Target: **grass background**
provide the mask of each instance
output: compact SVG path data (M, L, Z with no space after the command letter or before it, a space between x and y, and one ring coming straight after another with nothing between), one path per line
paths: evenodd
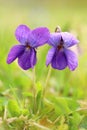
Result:
M62 89L63 91L62 95L67 96L68 96L69 92L72 93L75 98L87 98L87 61L86 59L87 55L86 51L87 51L86 39L87 31L87 25L86 27L87 22L86 11L87 13L86 6L86 1L81 2L77 1L61 1L57 0L53 1L47 0L42 1L38 0L39 1L31 0L33 1L27 0L23 1L9 1L11 0L5 1L0 1L0 49L0 91L2 91L9 88L10 85L14 86L22 90L22 89L26 91L26 86L28 90L28 88L31 84L31 79L30 81L29 76L32 74L31 70L25 72L20 69L17 64L17 62L12 63L11 65L7 65L6 62L7 55L9 51L12 46L18 43L18 42L15 37L14 34L16 27L20 24L26 24L32 29L41 26L45 26L49 28L52 33L57 25L61 26L62 30L65 31L70 31L75 35L77 36L80 41L79 45L79 49L75 48L74 49L78 55L79 62L79 66L78 67L74 72L70 72L68 69L61 71L56 70L52 70L52 74L49 83L50 88L57 89L58 91L55 92L60 93L58 89ZM43 83L45 82L45 78L48 70L45 66L46 55L49 48L51 48L46 45L44 47L38 48L38 61L36 67L36 75L37 75L36 79L37 81L41 81Z
M86 0L81 1L77 0L72 1L66 0L43 0L45 1L37 0L38 1L32 0L17 0L13 1L13 0L4 1L0 0L0 96L0 102L3 100L7 101L11 96L16 97L20 99L20 100L24 98L24 93L30 92L32 88L32 70L24 71L18 66L17 61L9 65L6 63L6 59L9 51L12 46L18 43L14 35L15 30L19 24L24 24L28 25L31 29L33 29L40 26L45 26L49 28L52 33L54 31L56 26L58 25L61 27L63 31L69 31L76 35L80 42L78 46L73 48L73 49L76 53L78 55L79 63L78 67L75 71L71 72L67 67L65 70L61 71L56 70L52 69L52 72L49 81L48 87L46 93L48 98L49 97L50 99L51 94L57 97L72 97L73 99L80 100L78 99L87 101L87 44L87 15L86 17L87 9L87 4ZM45 65L46 58L47 52L48 51L50 47L47 44L43 47L38 48L37 52L38 60L36 67L36 81L38 85L40 81L43 87L46 80L46 77L49 67L47 68ZM3 96L4 94L4 100L3 98L2 94Z

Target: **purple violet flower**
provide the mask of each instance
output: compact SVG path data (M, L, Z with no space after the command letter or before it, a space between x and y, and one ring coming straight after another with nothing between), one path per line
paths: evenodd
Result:
M55 33L51 33L50 36L49 41L48 39L48 44L52 46L52 47L48 52L46 62L47 67L50 63L51 65L54 69L56 69L61 70L66 68L68 66L71 71L72 69L72 71L78 66L78 62L76 54L72 51L68 49L70 47L78 43L79 42L71 33L65 32L60 32L60 29L58 32L58 28L56 28L56 32Z
M36 50L34 49L44 44L48 41L49 37L49 30L45 27L40 27L33 30L31 30L25 25L21 25L19 26L18 26L15 32L16 39L18 40L20 44L18 45L13 46L10 51L7 58L7 63L9 64L13 62L17 57L18 59L18 63L21 68L25 70L30 69L28 68L33 68L35 65L37 61L36 54Z

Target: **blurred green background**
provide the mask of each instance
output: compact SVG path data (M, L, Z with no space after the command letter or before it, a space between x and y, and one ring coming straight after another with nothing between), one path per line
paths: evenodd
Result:
M12 93L9 89L14 88L18 95L21 96L25 92L29 92L32 86L32 70L24 71L18 66L17 61L16 61L10 65L9 66L6 62L7 55L9 51L12 46L18 43L14 35L15 30L19 24L24 24L28 25L31 29L33 29L40 26L45 26L49 28L52 33L57 25L61 26L61 27L63 31L68 31L72 32L75 36L77 36L80 41L78 47L73 48L75 52L76 52L78 56L79 62L78 68L73 72L71 72L68 68L62 71L60 71L52 69L52 73L49 82L47 90L48 95L49 94L53 94L57 96L67 96L72 97L78 99L87 99L87 44L87 14L86 16L87 10L87 1L85 0L81 1L77 0L42 0L35 0L10 0L4 1L6 0L0 0L0 95L3 95L2 94L7 96ZM47 69L45 65L47 51L51 48L47 45L44 46L37 49L38 61L36 67L36 82L40 82L44 86L45 81L46 79L46 75L48 71L49 67Z

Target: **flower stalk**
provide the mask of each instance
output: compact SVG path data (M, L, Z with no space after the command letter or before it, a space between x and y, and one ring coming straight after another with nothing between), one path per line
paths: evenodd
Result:
M48 83L50 78L52 67L50 66L48 71L45 84L43 92L43 96L45 97L46 90L48 87Z
M35 71L35 67L31 70L33 71L33 75L32 80L33 78L32 82L33 80L33 111L35 114L36 106L36 84L35 86L36 82L35 84L36 80Z

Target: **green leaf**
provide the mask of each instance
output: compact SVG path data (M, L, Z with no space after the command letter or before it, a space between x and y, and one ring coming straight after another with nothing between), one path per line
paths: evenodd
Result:
M43 106L42 95L42 91L38 91L36 98L37 111L39 112Z
M39 111L43 108L43 104L42 93L43 88L40 82L37 82L36 85L37 94L36 95L36 108L37 110L35 111L39 112L41 112Z
M65 99L68 104L68 106L71 111L75 111L76 110L80 107L79 103L75 100L71 98L65 98Z
M2 106L0 106L0 116L3 116L4 111L4 107Z
M8 109L10 113L13 117L16 116L20 116L21 114L20 108L16 100L10 100L8 103Z
M86 130L87 128L87 116L85 116L82 120L79 126L79 128L84 128Z
M64 98L60 97L58 98L52 98L52 100L54 104L55 110L58 115L69 114L76 110L78 110L76 109L80 106L79 105L75 100L68 98L66 98L62 97Z
M78 130L79 125L81 120L81 117L79 113L75 112L74 113L73 112L69 118L69 130Z
M33 94L29 92L23 92L24 97L33 97Z
M27 109L22 109L21 112L24 116L28 116L29 114L29 110Z
M43 89L43 87L41 83L39 82L36 83L36 88L37 92L40 91L44 90Z
M60 98L56 100L55 101L54 106L55 104L55 110L58 115L69 114L71 112L68 106L68 104L64 98Z

